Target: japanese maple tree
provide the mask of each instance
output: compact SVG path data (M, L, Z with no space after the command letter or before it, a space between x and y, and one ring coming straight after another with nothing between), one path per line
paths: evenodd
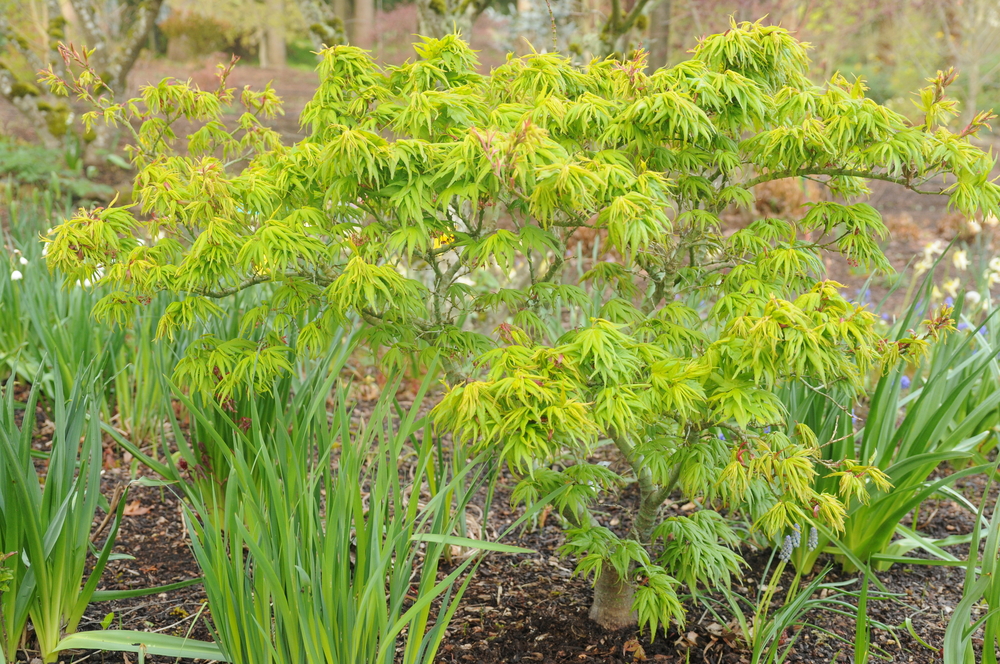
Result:
M857 459L822 467L814 432L786 418L774 387L799 380L820 391L836 383L859 391L866 373L920 354L927 335L951 324L944 310L911 337L892 342L879 335L873 313L847 300L824 274L824 253L869 271L892 270L878 243L888 235L879 213L864 201L871 179L925 192L937 180L953 208L968 216L999 212L1000 190L988 177L994 160L970 141L992 116L982 113L958 133L947 126L957 107L945 94L951 73L941 73L918 95L916 122L865 97L864 83L837 75L821 86L808 79L807 47L781 28L746 22L699 42L690 61L648 72L641 51L632 60L597 60L580 69L555 52L512 57L488 75L479 74L474 52L457 36L423 40L412 63L380 69L363 50L340 45L322 51L319 88L300 116L309 136L290 146L260 121L281 108L273 91L234 93L221 75L219 89L207 92L173 79L143 89L141 98L120 102L97 94L86 54L63 50L78 75L69 81L49 75L53 88L90 98L99 108L86 119L134 126L135 201L78 213L48 236L48 264L64 273L69 285L89 278L113 289L93 312L101 320L128 326L144 303L161 291L177 297L158 324L162 335L222 314L237 291L259 289L263 304L244 312L238 338L204 336L188 349L174 375L187 388L224 399L240 391L264 388L301 353L324 351L340 326L357 326L385 364L399 366L438 352L447 358L450 388L434 412L438 426L459 444L492 451L521 479L513 498L530 503L549 495L568 528L564 551L596 582L592 618L611 627L639 621L653 630L684 618L676 589L725 583L742 565L724 511L741 510L770 538L819 526L838 530L848 501L886 478ZM720 214L733 206L753 209L755 185L782 178L818 179L834 194L795 222L764 217L731 234L722 233ZM598 229L605 246L579 280L566 269L568 249L581 229ZM615 531L590 508L628 483L635 485L627 529ZM664 518L660 508L675 491L702 506L690 515ZM812 489L816 473L844 473L839 496ZM617 447L622 466L588 462L596 445ZM200 123L184 142L173 131L180 119ZM493 336L480 323L491 315L502 321ZM585 324L562 329L567 309Z

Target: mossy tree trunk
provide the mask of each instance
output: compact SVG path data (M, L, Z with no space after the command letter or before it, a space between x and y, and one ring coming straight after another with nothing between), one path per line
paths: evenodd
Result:
M472 26L481 13L491 4L492 0L417 0L418 20L418 34L428 37L440 38L446 35L457 31L467 40L471 39Z
M93 51L89 61L116 98L124 98L127 90L127 78L149 36L164 0L143 0L110 13L116 20L108 20L106 3L98 0L70 0L73 22L84 41L79 45ZM66 101L48 94L35 80L21 80L10 70L0 64L0 93L29 118L41 142L49 147L62 147L70 133L82 134L82 127L72 125L73 113ZM51 67L60 78L64 77L64 63L58 49L59 42L67 42L66 27L69 23L58 0L46 0L44 4L46 32L44 40L29 27L13 25L0 14L0 41L11 43L30 70L37 72ZM88 144L84 159L86 163L101 162L105 153L115 148L117 132L99 123L95 127L96 134Z

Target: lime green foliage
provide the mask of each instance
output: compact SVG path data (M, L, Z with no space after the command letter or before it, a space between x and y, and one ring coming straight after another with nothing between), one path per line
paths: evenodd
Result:
M854 569L867 560L881 570L896 562L907 562L906 554L917 548L926 552L921 563L955 564L958 558L942 547L968 542L968 535L937 539L916 532L921 503L934 495L947 495L975 514L975 506L950 487L959 479L991 469L987 456L997 444L1000 365L997 360L1000 327L993 314L978 327L974 321L967 331L954 331L931 342L929 352L913 368L895 367L877 380L869 392L867 417L857 432L852 416L852 394L835 388L820 394L798 383L780 391L790 417L813 428L822 441L830 441L823 447L821 463L836 470L815 478L815 490L842 494L847 510L844 528L831 549L847 569ZM917 299L893 327L890 335L898 339L909 336L922 302L930 300L932 281L927 277ZM824 533L817 535L817 547L810 551L803 547L795 552L794 561L802 573L808 572L831 539ZM936 479L930 477L943 462L956 466L958 471ZM963 294L956 305L961 312L965 304ZM865 477L875 481L866 488Z
M820 443L809 427L788 420L775 390L791 381L858 392L867 372L920 356L928 342L920 335L883 340L870 312L848 302L823 275L823 255L871 270L891 270L878 244L887 234L877 210L859 200L873 178L920 190L947 173L951 207L969 216L997 210L1000 188L988 179L993 160L969 141L989 115L954 134L943 123L956 109L944 94L950 76L942 73L917 100L926 120L919 126L866 98L863 82L836 76L822 87L808 81L806 47L780 28L745 23L700 42L691 61L650 73L642 60L597 60L581 70L556 53L511 57L487 77L477 73L474 53L454 35L418 44L416 61L382 70L360 49L338 46L323 50L318 91L300 117L310 136L288 147L258 119L281 110L273 91L234 93L224 82L212 93L172 79L143 89L141 98L117 104L93 97L97 74L88 68L70 82L47 76L54 89L92 99L100 106L86 121L144 122L133 132L137 212L122 206L79 212L51 236L47 260L73 283L103 273L101 282L114 290L94 309L101 320L127 324L150 296L167 290L180 298L159 321L163 336L223 316L226 296L269 282L273 290L261 306L245 313L236 340L209 336L190 346L174 375L183 385L221 399L267 385L290 366L293 354L324 350L340 326L357 324L389 366L444 353L453 385L435 412L438 425L478 451L493 451L524 479L515 497L531 503L561 484L559 512L572 527L565 551L580 558L580 572L617 574L635 586L639 620L653 628L680 619L676 585L724 583L740 563L726 548L735 538L722 521L708 516L662 524L658 508L676 488L708 509L744 508L768 538L797 525L841 529L846 510L840 490L816 491ZM731 235L722 234L719 215L731 206L752 207L754 184L791 177L818 179L849 201L817 203L799 223L764 218ZM638 483L639 499L629 533L604 529L588 508L601 492L627 482ZM568 283L563 270L568 244L578 229L598 229L608 244L578 283ZM839 459L833 472L849 471L848 497L862 496L882 478L859 461ZM612 441L627 462L622 474L590 468L585 459L601 441ZM502 316L497 342L470 325L491 315ZM182 117L202 123L183 143L171 129ZM586 324L556 336L566 306ZM926 335L947 324L945 312L928 320ZM233 116L222 111L233 102L245 109Z
M222 504L215 506L216 492L207 484L182 483L191 506L186 512L194 554L203 571L217 643L225 660L237 664L279 664L296 662L410 664L435 661L437 649L481 556L476 553L438 575L442 555L452 545L513 553L529 551L506 545L449 536L484 477L482 465L469 465L453 478L434 465L429 418L417 416L421 402L434 377L429 373L409 411L396 410L392 386L385 390L365 424L358 428L346 406L346 390L335 386L339 374L316 371L291 400L261 395L253 403L267 404L268 416L255 410L246 432L230 421L233 442ZM192 418L207 422L213 403L205 410L187 402ZM406 478L397 465L400 457L411 456L413 475ZM332 387L335 395L332 413L326 410Z
M942 653L944 664L976 664L977 660L973 646L973 636L982 626L982 664L996 664L1000 658L1000 583L997 576L997 562L1000 555L1000 512L994 504L992 517L987 521L984 516L994 475L987 484L978 510L971 537L962 598L948 622L944 638ZM984 602L989 609L983 617L977 615ZM985 541L982 555L979 548L984 537ZM998 464L992 463L992 469L995 473Z
M173 299L169 294L154 298L130 330L111 330L94 324L91 313L94 306L109 291L80 282L67 289L60 289L60 276L46 269L43 244L37 240L53 222L73 210L69 198L61 195L57 187L41 190L7 187L0 190L0 202L10 226L0 230L0 239L5 247L6 269L0 269L0 294L6 315L0 321L0 374L15 373L18 380L38 386L43 396L54 399L56 374L66 384L72 384L78 379L80 367L92 365L100 375L98 395L102 397L99 407L108 422L115 413L117 427L141 445L159 428L165 403L160 378L165 367L168 371L193 335L186 331L172 343L154 342L157 320ZM218 328L225 328L227 321L218 320Z
M0 663L15 661L16 651L21 647L29 617L41 657L46 663L58 660L56 648L63 634L74 632L93 595L114 546L124 501L120 501L104 544L97 548L90 538L97 507L101 503L100 484L102 440L92 389L92 380L80 375L68 400L57 375L54 405L55 430L43 485L35 467L32 431L33 417L17 426L13 380L9 380L0 397L3 402L0 412L0 551L18 553L12 556L0 555L0 565L10 589L0 595ZM24 405L27 413L33 413L37 404L38 382Z

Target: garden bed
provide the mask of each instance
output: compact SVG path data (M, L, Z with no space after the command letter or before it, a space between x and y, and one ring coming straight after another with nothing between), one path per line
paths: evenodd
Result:
M552 516L544 524L503 540L535 550L535 555L489 554L476 573L444 641L436 661L493 663L520 662L566 663L589 662L625 663L639 660L733 664L750 661L733 625L718 622L702 605L687 601L688 622L682 632L675 628L653 640L636 629L604 630L587 617L593 591L589 582L572 574L572 562L558 556L564 533ZM950 614L962 597L964 568L927 565L897 565L877 576L897 599L870 602L869 618L894 629L873 628L872 644L881 650L882 661L924 663L940 662L940 654L915 639L904 624L909 618L916 635L927 644L941 643ZM100 589L119 590L150 588L195 578L200 574L186 536L180 501L169 488L132 487L115 551L135 558L111 562ZM209 641L204 593L197 585L148 597L91 604L80 630L97 629L112 611L112 628L159 632ZM853 653L854 619L827 612L812 612L806 619L812 626L803 629L788 661L807 663L853 662ZM950 500L927 501L918 518L921 531L935 538L970 532L972 524L969 513ZM771 558L771 550L741 550L749 566L733 590L752 597ZM512 484L503 477L485 529L491 538L520 515L507 504ZM134 662L135 656L99 652L67 654L67 661ZM119 464L104 472L104 493L109 496L117 484L127 481L128 471ZM983 477L972 477L958 487L972 501L982 497ZM601 507L615 531L628 529L613 505ZM689 513L690 504L671 503L666 512ZM834 569L827 580L858 578ZM780 584L787 589L794 577L787 570ZM149 656L147 662L173 662L172 658ZM953 554L965 556L964 547L952 547ZM779 592L773 606L779 609L783 592ZM824 555L817 570L830 561ZM982 639L973 639L978 651Z

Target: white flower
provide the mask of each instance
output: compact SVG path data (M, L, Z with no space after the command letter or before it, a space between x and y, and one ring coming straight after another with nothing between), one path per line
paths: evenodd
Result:
M1000 272L1000 257L994 257L988 262L989 269L995 272Z
M990 213L985 217L984 222L987 226L996 227L1000 221L994 214Z
M962 250L957 250L953 256L953 263L956 269L964 271L969 267L970 263L966 251Z
M924 256L927 258L932 258L943 253L945 248L945 245L942 240L936 240L925 245L924 250Z
M938 301L942 299L942 292L937 286L933 286L931 297L932 301Z
M943 289L949 296L953 297L957 297L957 292L960 285L960 281L957 277L953 279L947 280L942 284Z
M933 259L926 256L916 263L914 267L915 273L916 276L920 276L929 270L933 267Z
M10 277L12 281L18 281L22 279L23 279L23 275L19 270L15 270L11 273Z
M19 263L23 266L28 264L28 260L23 256L22 255L19 259Z
M976 221L970 218L967 222L967 229L970 235L975 235L979 234L982 230L982 226Z
M988 283L988 287L991 289L999 283L1000 283L1000 273L996 272L987 272L986 276Z
M971 306L975 306L979 304L982 299L981 295L976 291L967 291L965 295L965 302Z

